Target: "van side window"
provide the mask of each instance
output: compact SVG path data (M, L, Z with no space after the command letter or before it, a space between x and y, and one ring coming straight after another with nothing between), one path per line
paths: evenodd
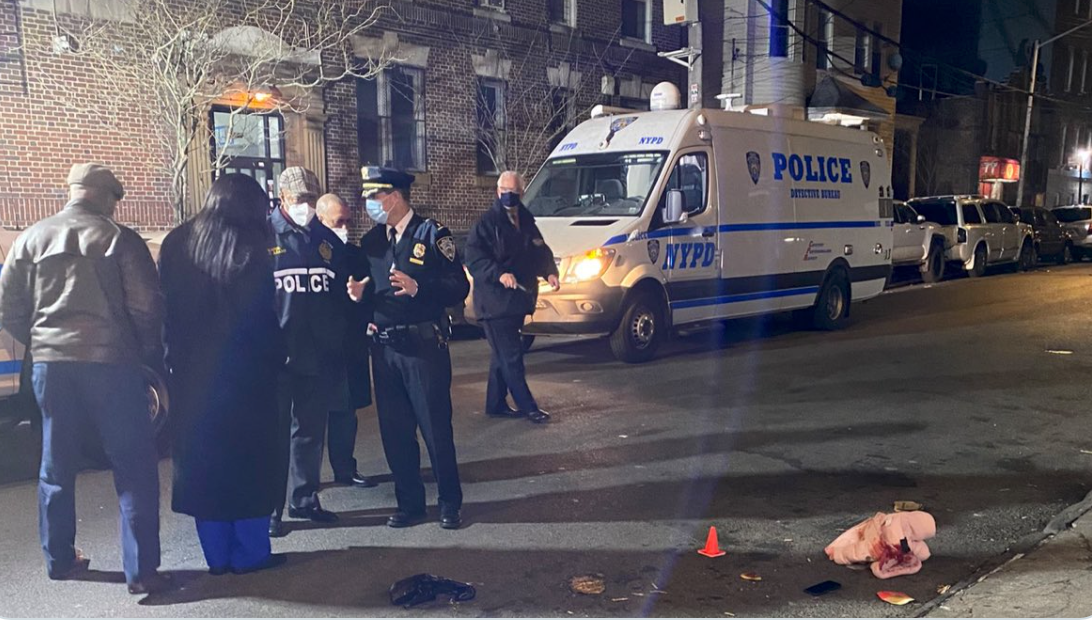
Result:
M660 198L659 211L666 205L667 191L673 189L681 189L685 197L687 214L691 216L701 213L706 209L708 180L708 166L706 153L690 153L680 157L671 173L666 186Z
M966 203L961 205L963 214L964 224L983 224L982 218L979 212L977 205L973 203Z

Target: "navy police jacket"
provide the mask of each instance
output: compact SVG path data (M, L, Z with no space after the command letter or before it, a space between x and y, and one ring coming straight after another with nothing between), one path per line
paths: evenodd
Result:
M344 243L314 216L306 227L300 227L286 217L280 209L275 209L270 216L276 243L269 251L273 261L277 310L281 327L284 333L289 358L288 369L301 374L315 375L327 372L330 366L344 364L345 337L351 302L345 289L349 273Z
M373 322L381 328L441 321L447 316L447 308L462 304L469 292L469 285L451 233L447 228L432 220L424 218L414 213L399 242L392 248L389 241L387 225L376 226L361 238L362 262L359 272L371 277L369 302L373 311ZM418 284L417 296L396 295L389 279L392 266L412 277Z
M471 230L467 243L467 263L475 284L473 304L475 315L482 320L523 316L533 314L538 294L538 278L559 274L551 250L546 244L532 214L522 205L518 206L519 230L511 223L505 209L498 200L483 215ZM503 273L512 273L525 290L505 288L499 280Z

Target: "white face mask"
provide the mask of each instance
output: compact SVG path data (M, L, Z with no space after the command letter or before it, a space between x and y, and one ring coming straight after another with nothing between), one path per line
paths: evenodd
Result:
M288 206L287 211L289 216L298 226L303 227L307 226L315 215L315 209L305 203Z
M349 242L349 232L347 228L334 228L333 231L342 242L348 244Z

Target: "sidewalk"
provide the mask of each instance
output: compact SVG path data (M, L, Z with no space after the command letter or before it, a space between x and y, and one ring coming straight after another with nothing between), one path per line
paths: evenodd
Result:
M1023 555L1018 555L982 580L958 592L928 613L925 617L952 618L1024 617L1029 618L1083 618L1092 615L1092 512L1086 512L1070 525Z

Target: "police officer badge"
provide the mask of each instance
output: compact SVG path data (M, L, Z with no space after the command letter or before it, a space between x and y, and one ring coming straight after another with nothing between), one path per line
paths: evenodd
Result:
M325 262L330 263L332 256L332 245L327 241L323 241L320 245L318 250L320 255Z
M860 165L860 169L862 177L863 182L866 189L869 187L871 174L870 173L870 164L866 161L861 161Z
M657 264L660 251L660 245L659 240L655 239L650 239L647 244L647 249L650 260L653 264Z
M437 247L441 254L450 261L454 262L456 254L456 248L454 239L450 236L446 236L437 240Z
M424 244L420 243L416 243L413 249L413 256L419 259L423 258L426 252L426 248Z
M746 160L749 173L753 183L757 185L760 176L761 168L761 159L759 154L755 151L751 151L746 154Z

